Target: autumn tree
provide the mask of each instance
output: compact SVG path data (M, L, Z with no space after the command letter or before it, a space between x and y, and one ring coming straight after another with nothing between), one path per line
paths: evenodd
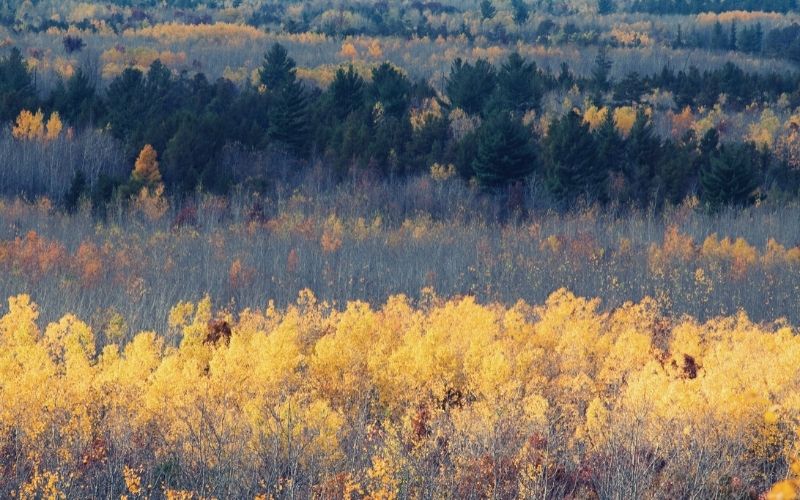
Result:
M159 163L157 157L157 153L151 145L147 144L141 151L135 162L134 168L131 176L132 180L146 187L154 187L161 183L162 179L159 167Z

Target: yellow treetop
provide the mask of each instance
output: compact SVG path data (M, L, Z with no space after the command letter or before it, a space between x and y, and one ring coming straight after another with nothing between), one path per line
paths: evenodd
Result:
M36 113L26 110L22 110L18 116L12 129L12 133L13 137L19 140L31 140L50 141L56 139L62 133L63 125L58 112L53 112L45 123L44 114L40 109Z
M153 147L149 144L144 146L136 161L132 175L133 180L142 182L148 186L156 186L161 183L162 179L159 169L159 164L157 158L157 153Z
M15 124L12 129L12 134L14 138L21 140L32 140L42 136L44 131L44 117L43 112L39 109L35 114L27 110L22 110L16 120Z

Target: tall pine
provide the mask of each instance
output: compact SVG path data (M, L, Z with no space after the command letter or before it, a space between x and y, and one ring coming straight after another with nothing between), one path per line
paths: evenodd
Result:
M579 197L585 197L590 200L605 200L607 191L607 172L598 158L597 145L589 127L575 111L571 111L551 124L546 142L547 164L547 185L551 192L561 200L573 200Z
M485 121L477 131L477 138L476 153L472 163L473 172L478 181L485 186L498 186L524 178L534 170L536 157L531 131L518 120L514 119L507 113L497 113Z

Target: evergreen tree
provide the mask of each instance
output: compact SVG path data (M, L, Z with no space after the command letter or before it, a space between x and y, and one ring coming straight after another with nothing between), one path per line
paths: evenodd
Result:
M601 100L601 95L609 90L611 85L610 78L610 74L613 64L608 55L607 46L603 45L599 48L595 59L595 63L592 72L592 82L595 92L595 101L600 102Z
M287 85L278 93L271 96L268 114L269 124L267 132L268 137L273 141L286 145L296 154L303 156L307 153L306 148L310 130L308 119L307 103L304 88L298 81Z
M728 48L733 51L737 50L737 30L736 21L732 21L730 28L730 33L728 39Z
M384 63L380 66L372 70L372 83L370 87L370 93L375 101L381 104L385 113L389 116L399 118L403 117L408 110L410 105L410 98L412 86L406 76L401 73L393 66L389 63Z
M672 45L675 49L679 48L683 48L684 44L683 36L682 32L682 28L680 24L678 24L676 38Z
M363 107L365 95L365 83L362 77L356 73L352 65L349 65L347 71L340 67L336 72L333 81L329 87L328 91L331 96L333 108L337 118L341 120L347 117L351 113Z
M310 132L306 95L302 84L296 80L296 64L282 45L275 43L265 56L263 65L260 71L261 83L267 88L268 102L268 125L267 134L270 140L287 146L297 155L305 155Z
M51 96L52 105L69 124L81 128L90 126L98 122L104 114L103 102L96 94L95 88L91 83L88 76L84 73L82 69L78 69L65 83L59 80Z
M502 109L524 113L525 111L538 108L544 91L542 84L539 80L536 62L527 62L519 53L513 52L501 67L497 77L499 102Z
M37 109L37 98L32 77L20 51L15 47L10 50L10 55L0 61L0 121L7 122L16 118L23 109Z
M714 25L712 33L711 42L711 47L716 50L727 50L730 44L728 38L724 33L722 24L718 20Z
M639 102L641 97L647 90L647 88L637 72L631 72L621 81L615 86L614 93L614 102L621 104L635 104Z
M536 157L531 131L519 121L514 119L508 113L498 113L486 120L477 131L475 139L476 145L475 156L471 164L474 175L483 186L497 186L526 177L534 170Z
M656 173L656 167L660 159L660 150L661 144L659 139L656 135L652 125L644 110L640 109L637 113L636 119L626 141L626 160L624 173L627 181L628 189L628 199L642 206L646 204L652 199L653 189L657 184Z
M658 189L660 201L666 201L673 204L678 204L685 198L689 191L691 185L695 182L696 176L693 166L692 156L689 149L669 141L663 145L663 153L658 168L658 175L661 185Z
M599 168L605 172L622 171L622 159L624 152L624 142L617 128L614 120L612 111L609 109L603 122L597 129L595 133L595 140L597 147L597 159Z
M701 199L712 208L718 208L725 205L734 205L741 206L753 203L755 199L755 192L759 185L755 163L756 149L751 145L743 144L741 145L723 145L711 156L707 166L700 171L701 193Z
M288 56L288 51L280 44L275 42L265 56L263 64L259 72L260 80L263 85L270 91L283 89L287 86L295 83L296 79L296 64L294 60Z
M575 82L575 77L572 73L567 62L563 60L560 66L560 71L557 80L558 85L562 88L569 88L573 86Z
M522 0L511 0L511 4L513 11L513 18L516 24L520 26L525 24L529 17L529 9L526 3Z
M481 16L483 20L489 20L494 18L497 12L491 0L482 0L480 4L480 8Z
M607 172L598 160L598 152L594 137L590 132L589 127L575 111L571 111L551 124L545 145L547 164L547 184L552 193L562 200L573 200L581 195L591 200L602 200L606 199Z
M130 141L134 139L134 132L142 123L142 117L146 115L148 106L144 88L144 75L139 69L127 68L111 82L106 93L106 100L108 104L108 120L112 135L117 139Z
M615 6L613 0L598 0L598 13L601 15L607 15L611 14L615 12Z
M445 84L445 91L453 108L460 108L469 114L478 114L482 112L487 101L494 91L497 79L494 68L485 59L478 59L475 64L465 63L458 57L452 64L450 74Z

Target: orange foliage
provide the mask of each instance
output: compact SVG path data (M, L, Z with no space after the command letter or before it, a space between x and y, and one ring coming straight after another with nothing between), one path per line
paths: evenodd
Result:
M103 276L103 261L101 252L96 245L90 242L83 242L78 248L75 254L73 263L80 278L82 286L89 288L97 285Z
M36 231L30 230L24 238L17 237L13 241L5 242L0 242L0 264L6 267L8 271L17 274L22 274L35 279L53 271L65 261L67 254L65 247L59 242L49 240L38 235Z
M256 271L255 269L242 263L242 259L236 258L230 265L228 277L229 286L234 289L247 287L253 283Z

